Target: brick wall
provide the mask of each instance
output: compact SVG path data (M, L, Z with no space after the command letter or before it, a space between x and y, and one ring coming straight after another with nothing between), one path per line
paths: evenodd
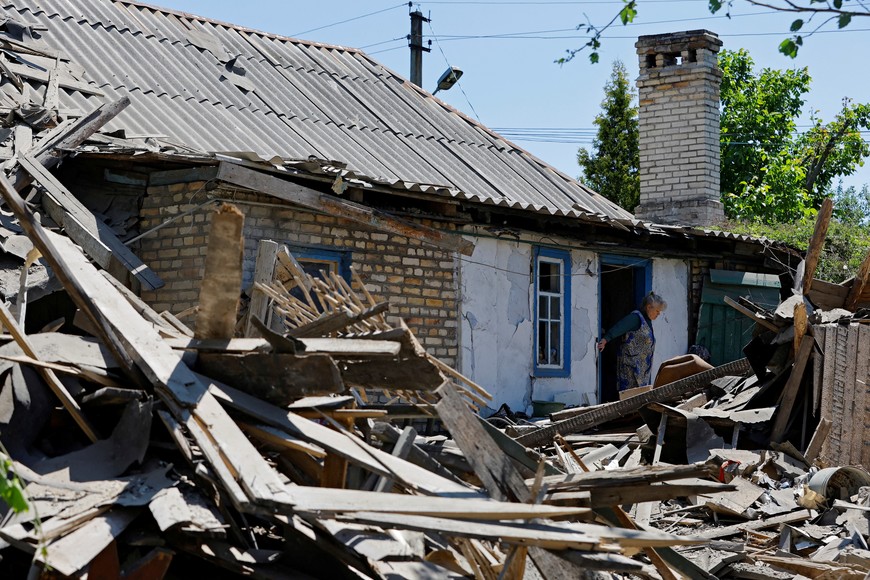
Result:
M377 300L390 302L389 320L395 323L399 317L403 318L429 352L450 364L455 364L458 351L458 310L454 260L451 253L435 249L416 240L371 229L351 221L299 210L272 197L229 190L212 190L210 194L233 200L245 216L245 268L243 286L251 285L259 240L267 239L299 246L349 251L352 264ZM139 254L166 282L166 286L154 292L143 292L142 297L158 311L167 310L176 314L197 305L213 203L200 208L143 238ZM144 232L186 212L206 200L204 181L148 187L140 212L140 229ZM425 220L413 220L426 226L444 228L450 226Z
M640 74L637 81L639 93L639 132L641 196L635 214L638 218L668 224L709 225L721 222L724 218L719 189L720 154L719 133L719 88L721 76L717 63L717 54L722 43L714 34L706 31L692 31L682 33L642 36L636 44L640 65Z

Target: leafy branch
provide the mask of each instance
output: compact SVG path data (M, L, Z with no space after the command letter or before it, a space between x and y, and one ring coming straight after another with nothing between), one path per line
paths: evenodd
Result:
M575 56L587 48L591 48L592 52L589 55L590 62L594 64L599 62L599 55L598 50L601 45L601 35L619 20L624 26L633 21L637 14L637 0L623 0L624 5L614 17L605 25L601 27L596 27L587 17L587 24L582 24L575 27L575 29L592 35L589 41L579 48L566 50L567 55L556 60L556 63L562 65L569 62L575 58Z
M765 8L784 13L799 14L807 18L797 18L792 21L789 30L793 35L779 43L779 51L788 57L795 58L805 39L815 34L821 29L834 22L838 29L847 28L855 17L870 17L870 6L863 0L745 0L749 5ZM624 5L610 21L603 26L596 26L586 17L587 23L576 26L576 30L591 34L589 41L579 48L566 50L567 55L554 61L560 65L572 61L577 54L588 48L592 51L589 55L590 62L596 63L600 60L598 50L601 46L602 34L618 21L625 25L633 22L638 13L638 0L623 0ZM707 0L710 13L715 14L724 8L726 16L730 18L731 9L737 0ZM824 18L817 26L808 32L800 33L816 17Z

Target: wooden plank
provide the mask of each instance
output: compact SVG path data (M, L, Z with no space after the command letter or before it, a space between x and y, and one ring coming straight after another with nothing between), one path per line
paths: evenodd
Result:
M263 291L258 288L258 284L268 285L273 281L277 255L279 248L279 244L271 240L259 240L254 275L245 334L247 336L257 336L258 334L253 324L253 318L261 319L268 327L269 298Z
M392 358L398 355L402 345L396 341L343 338L303 338L298 340L304 344L306 354L327 354L337 359L346 358L355 359L373 357L381 357ZM193 350L204 352L245 353L265 350L270 347L267 340L260 338L237 338L226 340L201 340L179 337L165 339L172 348L180 350Z
M812 283L812 287L806 296L818 309L827 310L838 308L844 308L849 289L846 285L836 284L822 280L814 279Z
M244 222L244 215L238 208L230 204L223 203L211 215L208 245L199 297L199 307L197 314L194 337L198 339L228 339L233 337L236 323L242 279L244 240L243 234Z
M382 302L359 312L351 313L342 310L327 314L307 324L290 329L287 334L296 338L324 336L333 332L341 331L352 325L377 316L389 310L389 302Z
M648 404L656 402L661 403L680 397L689 396L706 388L713 380L729 375L742 375L751 369L748 361L744 358L694 375L657 388L651 391L620 401L600 405L588 412L568 418L538 430L521 435L516 440L525 446L536 446L549 444L557 433L562 435L582 431L616 418L622 417L639 410Z
M641 466L629 468L617 468L612 470L577 473L544 477L543 482L551 491L560 490L589 490L600 487L632 486L692 477L711 476L716 469L713 464L695 464L672 466L665 465L659 466Z
M807 311L805 301L795 305L794 311L793 324L794 329L793 350L793 356L797 358L799 351L801 342L807 330Z
M405 460L414 444L417 434L415 429L408 425L402 432L394 445L391 455ZM379 492L390 492L394 486L394 482L391 478L381 477L380 476L374 487L374 491Z
M259 353L255 352L241 354L202 352L198 356L196 367L198 371L211 378L226 383L235 385L241 390L279 406L285 406L302 397L316 395L325 395L344 392L345 387L340 370L332 358L325 354L310 354L298 355L282 353Z
M464 255L471 255L474 248L473 243L466 241L458 234L446 233L395 218L377 210L330 195L324 194L303 186L229 162L221 161L217 176L218 180L240 186L337 217L348 219L373 228L417 240L442 249L459 252Z
M870 283L870 250L868 250L852 283L845 301L844 308L851 311L855 311L863 293Z
M363 509L369 512L440 517L447 519L482 520L506 520L567 517L574 518L585 518L591 515L591 510L584 507L572 507L496 501L482 498L461 498L425 496L345 489L318 487L293 486L288 489L291 498L290 502L295 512L312 514L318 517L331 517L338 514L353 512Z
M789 524L807 520L814 518L817 514L813 510L801 509L789 513L759 520L755 520L727 526L715 528L697 533L692 536L699 539L710 540L743 533L752 530L759 530L767 528L777 527L781 524Z
M808 463L812 464L819 455L823 445L831 429L832 423L830 419L822 417L815 431L805 452L804 455Z
M725 303L741 313L755 321L757 323L768 329L778 333L780 331L779 327L767 319L760 316L755 312L727 296L725 296L724 301Z
M457 392L450 381L446 381L435 392L441 397L436 406L440 418L469 462L491 496L495 499L502 500L509 499L522 502L528 501L529 497L528 487L507 456L503 454L496 443L480 424L465 402Z
M73 418L76 423L92 442L96 442L99 438L96 432L82 411L80 407L54 372L54 371L42 365L34 367ZM15 321L13 316L4 303L0 302L0 320L4 326L14 338L16 342L28 357L32 359L38 359L38 355L27 336Z
M866 415L866 410L870 403L870 364L868 360L870 352L870 327L861 324L860 330L858 352L858 366L856 374L855 395L855 406L856 414L861 417L862 411ZM855 462L865 466L870 465L870 446L865 442L870 436L870 429L864 421L860 428L856 427L853 442L853 457ZM860 450L855 450L857 445Z
M691 545L702 543L694 537L678 536L651 531L626 530L593 524L571 523L531 523L511 524L469 520L465 521L434 517L356 512L335 519L366 523L391 528L438 532L448 535L489 540L496 538L509 544L519 544L554 549L605 550L598 544L603 540L625 547L653 547L679 545Z
M805 335L802 340L798 354L794 362L790 375L783 389L782 399L779 404L773 426L771 430L771 442L781 442L785 434L786 427L796 400L798 391L802 382L806 365L814 346L814 341L811 336Z
M860 449L864 442L864 436L866 408L858 406L858 394L866 391L866 379L867 355L870 351L859 351L859 330L863 325L849 324L846 347L845 392L843 403L846 410L842 417L843 432L842 449L839 459L841 465L852 465L860 463ZM859 441L857 449L857 456L853 454L856 436ZM863 376L859 378L858 373L859 365L863 366L864 370Z
M805 259L804 276L801 287L804 295L808 294L812 286L814 276L824 245L825 240L833 209L833 201L829 198L825 198L818 212L813 234L809 242L808 248Z
M324 458L327 454L325 450L319 446L307 442L272 427L264 425L255 425L248 423L239 423L244 431L252 436L276 447L300 451L317 458Z
M813 326L813 334L821 348L821 354L813 357L813 381L812 398L810 404L813 416L818 416L820 407L820 402L823 383L823 374L824 368L827 330L824 325Z
M121 534L139 513L139 509L123 508L116 508L103 515L94 518L80 528L51 543L47 548L46 552L37 551L34 558L61 574L71 576L83 568L105 549L112 541Z
M19 163L44 189L43 206L54 221L63 226L68 235L78 244L100 265L117 276L123 277L122 272L130 272L147 290L156 290L164 285L162 279L124 244L104 221L98 218L86 207L38 161L29 155L22 155L17 158Z

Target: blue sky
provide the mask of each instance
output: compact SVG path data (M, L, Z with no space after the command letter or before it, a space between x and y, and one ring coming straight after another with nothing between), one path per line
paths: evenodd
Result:
M531 1L511 0L445 0L413 4L432 21L424 26L425 41L432 40L431 50L423 58L423 85L432 92L441 73L451 64L465 72L458 86L437 96L491 128L504 132L513 142L574 178L580 174L575 155L579 146L590 146L594 121L614 59L622 60L634 79L638 69L634 46L637 36L706 28L718 34L727 49L747 48L758 66L778 68L808 67L813 81L806 105L826 120L832 119L846 96L858 102L870 102L870 75L864 59L870 57L870 18L856 18L844 31L830 25L806 41L796 60L789 59L777 51L778 42L787 37L792 16L735 0L730 19L709 14L706 0L640 0L638 18L629 26L617 25L605 32L598 65L589 64L586 51L566 65L553 64L568 48L577 48L587 41L574 26L589 21L597 25L609 22L622 4L621 0ZM402 76L409 76L409 54L406 37L410 28L408 4L385 0L326 0L319 2L292 0L150 0L154 4L281 35L364 49L371 56ZM870 182L870 162L845 182L857 186ZM542 129L534 139L519 138L517 129Z

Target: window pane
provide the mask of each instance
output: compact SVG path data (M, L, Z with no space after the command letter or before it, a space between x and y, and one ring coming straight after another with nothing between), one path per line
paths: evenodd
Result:
M561 325L558 323L551 323L550 328L550 364L561 365L561 358L562 358L560 350L561 346Z
M558 292L560 287L559 280L560 272L560 268L558 264L544 261L539 261L539 290L545 292Z
M545 297L539 297L539 302L538 313L539 319L549 319L549 302L548 298L544 296Z
M556 296L550 298L550 320L561 320L561 297Z
M547 348L547 341L548 337L547 330L547 324L544 322L539 322L538 327L538 364L547 364L548 359Z

